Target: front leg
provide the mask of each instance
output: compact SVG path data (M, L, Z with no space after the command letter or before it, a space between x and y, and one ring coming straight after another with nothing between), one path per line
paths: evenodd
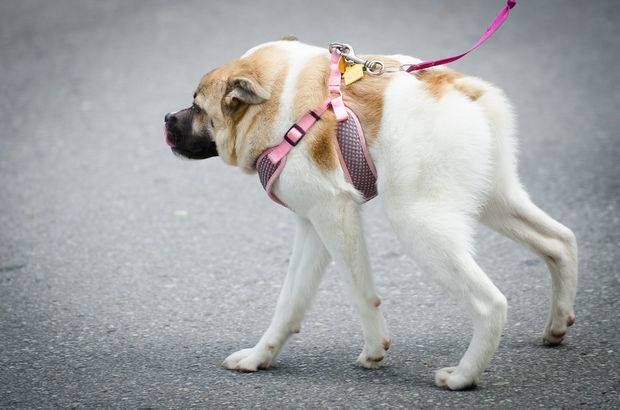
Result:
M223 363L224 368L237 370L244 372L251 372L269 367L291 334L299 332L301 322L306 311L314 297L324 272L330 260L328 253L310 222L298 217L293 249L286 278L278 300L276 310L270 325L258 343L252 348L241 350L228 356Z
M343 275L353 301L361 318L365 343L364 348L358 359L358 363L364 368L377 368L382 365L386 352L390 346L390 340L384 317L380 309L380 300L377 295L371 271L359 213L359 206L351 199L344 197L337 197L334 201L316 206L310 213L310 218L321 239L338 265Z

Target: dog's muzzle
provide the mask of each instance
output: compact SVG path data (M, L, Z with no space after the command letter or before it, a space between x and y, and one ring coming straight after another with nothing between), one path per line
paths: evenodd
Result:
M176 113L167 113L164 119L164 135L166 143L170 147L174 154L190 159L206 159L214 156L218 156L216 145L209 134L195 136L184 132Z

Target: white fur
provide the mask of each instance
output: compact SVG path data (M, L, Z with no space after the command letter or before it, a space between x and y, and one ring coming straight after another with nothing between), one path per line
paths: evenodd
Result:
M460 80L485 91L475 102L454 89L439 99L430 96L422 83L409 73L391 73L392 79L386 91L380 134L370 150L378 171L378 189L389 220L404 249L458 301L473 319L474 331L469 347L457 366L437 370L436 384L453 389L467 388L477 382L498 346L506 317L507 301L474 260L473 232L476 220L526 245L543 257L551 272L553 288L550 314L544 337L547 342L557 345L574 319L573 307L577 278L577 249L574 234L534 205L521 185L517 174L512 107L499 89L481 80L470 77ZM275 192L298 216L296 237L288 273L270 327L255 347L234 353L223 362L226 368L252 371L269 366L290 335L299 328L305 311L311 302L330 256L337 262L362 321L365 343L358 360L363 367L380 367L389 344L389 337L371 274L359 215L360 193L347 183L340 168L328 174L320 172L310 158L303 141L289 155L288 162L275 187ZM311 58L324 50L294 42L276 42L289 53L291 69L285 83L280 112L273 131L275 144L294 120L290 109L300 68ZM396 56L403 64L420 61L407 56Z

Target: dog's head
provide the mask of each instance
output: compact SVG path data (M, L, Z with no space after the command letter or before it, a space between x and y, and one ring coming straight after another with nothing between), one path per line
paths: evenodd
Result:
M274 122L283 108L280 104L282 90L288 67L289 54L295 50L307 51L308 46L298 42L292 36L282 40L266 43L251 49L241 57L204 75L195 90L191 107L165 115L165 128L166 140L175 154L192 159L201 159L218 156L231 165L236 165L247 172L254 172L256 160L260 154L274 142ZM305 93L304 104L313 104L324 99L322 93L324 88L308 86L313 92ZM328 62L327 58L324 63L327 68ZM314 81L324 81L318 77ZM296 108L306 109L305 105ZM286 106L287 110L295 108Z
M209 73L203 77L193 96L193 102L191 106L176 112L165 114L165 128L166 140L174 153L190 159L202 159L217 156L220 152L226 162L234 164L236 160L229 155L235 151L228 148L231 133L236 121L241 117L249 105L261 104L269 98L269 94L250 73L240 73L233 76L230 66L225 66Z

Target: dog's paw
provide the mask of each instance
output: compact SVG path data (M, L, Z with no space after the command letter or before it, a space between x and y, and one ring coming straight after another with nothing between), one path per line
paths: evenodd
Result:
M435 373L435 384L439 387L446 387L451 390L463 390L473 388L476 384L476 380L473 378L465 376L457 372L457 367L447 367L437 370Z
M389 348L391 343L389 339L383 338L381 344L373 348L364 347L364 349L357 359L357 363L362 367L369 369L375 369L379 368L383 366L386 353Z
M367 353L363 351L358 357L357 362L361 367L368 369L377 369L383 366L384 362L385 356L372 357L367 355Z
M561 315L558 315L558 317L551 320L546 327L543 336L543 343L549 346L556 346L560 345L564 338L566 334L568 328L574 324L575 320L575 314L572 312Z
M266 369L270 366L270 361L254 348L247 349L243 349L232 354L227 357L221 365L227 369L236 370L243 373L254 372L258 370Z

